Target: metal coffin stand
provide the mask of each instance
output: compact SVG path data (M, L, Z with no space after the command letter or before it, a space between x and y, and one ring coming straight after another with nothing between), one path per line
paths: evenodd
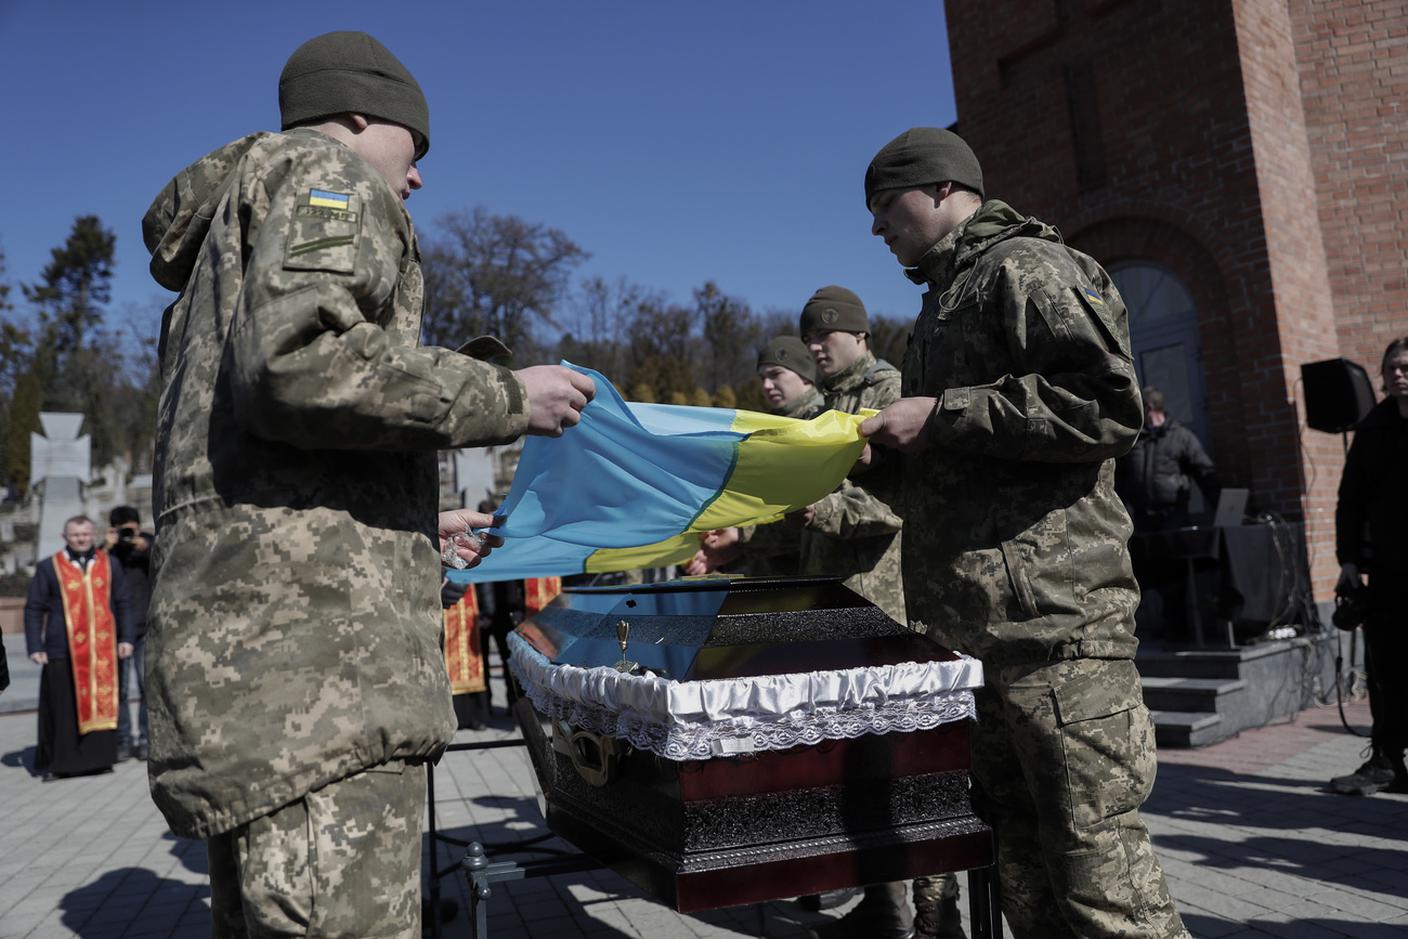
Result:
M548 828L661 902L683 913L750 904L949 871L968 871L973 936L1000 936L992 831L973 812L968 792L969 724L961 720L909 732L865 733L810 744L702 759L673 760L585 730L537 709L520 686L513 714L524 733ZM570 590L517 631L550 662L588 668L613 663L685 682L957 660L958 656L896 623L835 581L822 579L710 580L635 587ZM492 882L595 867L574 859L493 863L475 845L464 862L480 931Z

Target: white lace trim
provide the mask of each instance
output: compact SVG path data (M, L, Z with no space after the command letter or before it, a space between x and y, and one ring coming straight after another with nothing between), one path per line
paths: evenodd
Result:
M622 739L636 747L673 760L707 759L715 756L771 750L873 734L930 729L946 722L976 718L972 690L982 685L982 664L967 655L950 662L909 663L842 670L707 681L680 682L653 675L632 675L607 667L588 668L553 664L515 632L510 634L510 667L539 712L582 729Z

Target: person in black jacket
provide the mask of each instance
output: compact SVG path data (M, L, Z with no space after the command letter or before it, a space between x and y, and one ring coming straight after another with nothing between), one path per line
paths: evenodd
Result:
M134 754L140 760L146 760L148 753L148 722L145 691L144 663L145 640L150 592L150 568L155 535L141 530L140 513L132 506L123 505L113 508L109 514L110 527L106 536L104 548L112 559L122 568L134 630L133 653L120 663L118 727L118 762L124 761ZM131 732L130 694L135 685L138 697L138 732L134 743Z
M1408 661L1408 557L1408 335L1390 342L1382 359L1382 373L1386 397L1357 425L1340 484L1336 512L1336 551L1341 570L1337 593L1367 588L1369 614L1364 624L1366 669L1373 726L1368 761L1352 774L1331 780L1331 789L1345 794L1368 795L1383 789L1398 792L1408 791L1408 773L1403 759L1408 742L1408 686L1398 674Z
M1165 412L1165 397L1157 387L1147 386L1142 391L1145 413L1145 425L1133 448L1117 461L1116 488L1129 510L1137 531L1152 531L1189 525L1188 505L1192 485L1195 481L1210 507L1215 504L1220 490L1214 465L1194 433Z

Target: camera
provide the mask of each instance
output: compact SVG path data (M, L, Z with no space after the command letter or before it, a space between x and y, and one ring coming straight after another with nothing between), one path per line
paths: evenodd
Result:
M1368 587L1357 586L1336 591L1334 608L1331 618L1333 625L1342 631L1352 631L1365 623L1368 619L1369 607Z
M117 539L119 543L131 543L135 537L135 531L129 528L118 528L117 535Z

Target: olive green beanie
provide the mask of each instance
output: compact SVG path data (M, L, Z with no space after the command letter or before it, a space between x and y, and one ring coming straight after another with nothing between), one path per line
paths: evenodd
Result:
M918 127L904 132L884 146L872 160L866 172L864 185L867 210L876 192L891 189L905 189L952 181L975 191L981 196L984 191L981 167L971 148L957 134L943 128Z
M413 76L385 46L367 33L351 31L330 32L304 42L289 58L279 78L279 100L283 130L313 119L344 113L356 113L399 124L411 130L416 144L415 160L423 159L429 147L429 123L427 99Z
M805 336L814 332L841 331L857 333L868 333L870 329L867 312L860 298L853 292L843 287L832 285L818 289L804 307L799 320L799 334Z
M759 353L757 367L761 368L768 365L778 366L791 370L812 384L817 384L816 362L807 347L795 336L783 335L774 338L767 343Z

